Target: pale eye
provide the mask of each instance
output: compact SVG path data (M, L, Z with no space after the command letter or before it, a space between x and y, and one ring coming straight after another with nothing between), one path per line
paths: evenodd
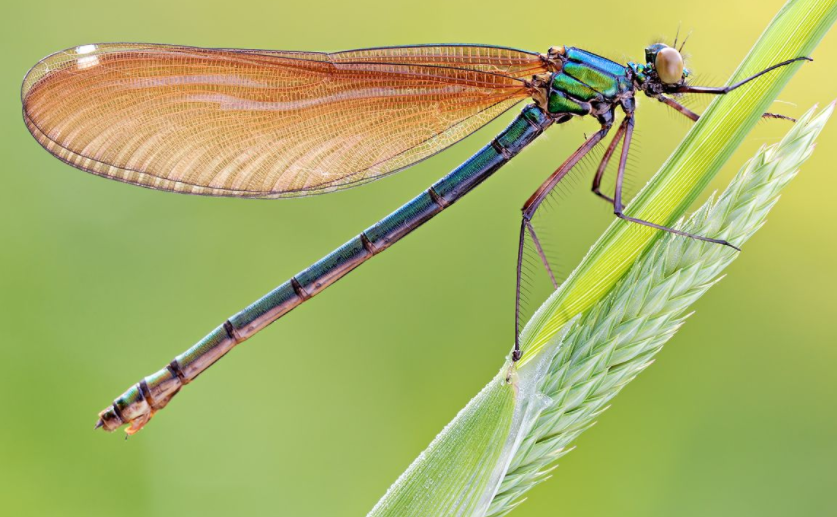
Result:
M684 63L681 55L676 49L669 47L660 50L657 54L655 60L655 67L658 75L662 83L667 84L676 84L680 82L682 78L684 67Z

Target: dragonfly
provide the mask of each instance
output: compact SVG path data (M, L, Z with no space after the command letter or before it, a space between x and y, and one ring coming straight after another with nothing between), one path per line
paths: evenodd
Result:
M593 117L601 126L544 181L523 206L518 255L513 362L521 359L520 334L521 265L525 238L529 235L557 289L557 283L531 221L545 199L587 153L614 131L593 179L592 191L611 204L617 218L687 237L734 247L724 240L689 233L625 215L622 195L624 174L635 125L636 98L639 93L658 100L694 121L699 116L677 101L683 93L723 95L778 68L810 58L803 57L782 61L735 84L719 87L693 85L676 39L672 47L660 42L646 47L643 62L620 64L579 47L555 46L542 53L488 45L447 44L382 47L329 53L196 47L158 44L112 43L84 45L57 52L36 63L21 85L24 122L38 143L61 161L98 176L148 188L194 195L276 199L324 194L362 185L402 170L449 147L523 101L529 100L508 126L470 158L401 207L230 318L159 371L140 380L100 413L95 426L111 432L127 424L126 433L136 433L186 385L235 347L415 230L473 190L551 127L581 117ZM621 148L612 196L601 191L603 175L619 144Z

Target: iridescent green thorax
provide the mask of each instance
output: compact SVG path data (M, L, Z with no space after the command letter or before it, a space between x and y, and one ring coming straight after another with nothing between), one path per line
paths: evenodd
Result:
M630 62L623 65L587 51L571 47L553 47L542 56L552 74L534 77L533 95L558 124L568 120L573 116L593 115L604 126L609 126L613 123L616 108L621 106L626 114L633 114L635 107L635 96L638 91L657 99L666 94L676 94L683 89L689 74L679 50L658 42L645 48L645 63Z
M625 66L589 52L568 46L559 57L561 61L560 69L553 73L550 79L547 107L549 113L555 115L595 115L604 123L609 123L613 118L612 114L613 108L624 100L634 97L633 71Z
M648 80L648 75L653 69L647 65L643 64L638 64L630 61L627 65L633 72L635 81L640 85L644 83Z

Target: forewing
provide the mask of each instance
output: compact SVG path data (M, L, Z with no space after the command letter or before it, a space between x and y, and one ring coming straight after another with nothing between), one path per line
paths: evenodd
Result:
M36 139L54 155L72 165L95 174L151 188L206 195L254 197L285 197L327 192L369 181L409 166L453 144L529 95L522 80L544 70L539 55L500 47L455 45L380 48L331 53L215 49L143 44L84 45L46 57L25 78L22 91L25 122Z

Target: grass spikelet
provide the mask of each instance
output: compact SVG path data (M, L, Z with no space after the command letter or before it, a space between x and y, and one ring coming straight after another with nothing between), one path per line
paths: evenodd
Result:
M624 386L650 365L654 357L684 323L690 306L721 278L722 271L741 255L729 248L667 234L652 246L607 296L596 304L569 329L543 380L542 393L553 401L541 413L516 452L487 514L492 517L505 515L520 503L525 492L545 480L578 435L590 427ZM813 108L802 117L780 143L762 149L745 165L718 199L710 199L687 220L677 225L681 229L702 235L718 235L738 245L745 243L764 224L768 213L778 200L780 191L787 185L814 150L814 141L835 108L833 103L816 116Z

